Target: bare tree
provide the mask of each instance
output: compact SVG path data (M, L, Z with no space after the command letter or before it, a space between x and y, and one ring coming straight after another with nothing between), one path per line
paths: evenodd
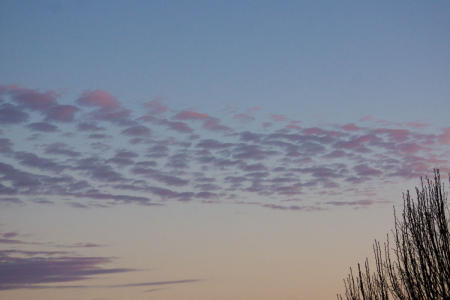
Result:
M450 252L447 196L444 189L444 185L441 181L439 170L434 170L434 180L429 179L421 180L421 187L416 189L416 197L415 201L408 190L403 197L403 211L401 217L397 217L394 207L394 216L395 226L391 235L387 235L386 241L382 247L376 239L373 245L374 258L376 267L374 271L370 270L368 259L366 259L363 269L359 263L356 275L351 268L348 276L344 280L345 292L344 296L337 294L338 299L357 300L361 299L368 300L406 299L411 300L435 300L439 299L450 300ZM389 246L392 241L393 247Z

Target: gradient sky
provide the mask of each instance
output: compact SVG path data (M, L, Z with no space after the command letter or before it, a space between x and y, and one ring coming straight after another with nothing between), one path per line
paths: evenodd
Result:
M370 255L373 238L382 239L392 227L392 206L401 203L402 193L418 184L420 176L430 175L435 167L445 174L450 171L450 1L382 1L370 2L342 1L124 1L0 1L0 6L0 246L0 298L15 300L139 299L329 299L342 290L342 280L350 266Z

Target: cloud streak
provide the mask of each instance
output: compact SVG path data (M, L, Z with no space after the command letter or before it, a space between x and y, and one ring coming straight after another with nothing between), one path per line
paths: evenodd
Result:
M78 257L62 256L60 257L30 257L26 258L10 257L2 258L0 272L0 289L12 289L23 288L29 285L33 286L38 284L49 283L58 283L89 279L96 275L129 272L133 269L117 268L104 268L100 265L111 262L112 258L98 257Z

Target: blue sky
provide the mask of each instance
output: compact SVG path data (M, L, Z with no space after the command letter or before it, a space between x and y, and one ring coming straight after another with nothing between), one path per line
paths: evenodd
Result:
M446 14L449 4L444 1L431 4L411 1L366 3L344 2L258 2L200 1L195 3L154 1L108 2L96 1L27 2L7 1L2 3L2 37L5 42L1 50L2 78L5 83L18 83L32 87L53 88L66 88L75 93L85 89L106 89L118 97L134 104L159 96L175 106L186 105L210 111L226 105L265 107L269 111L292 113L291 117L313 120L317 117L339 121L359 118L368 114L397 120L424 119L431 115L441 125L445 125L446 114L439 107L445 106L450 90L448 83L450 43L448 35L449 21ZM421 105L421 110L411 109Z
M121 1L4 1L0 2L0 254L0 299L74 299L179 299L329 299L338 292L349 265L369 255L372 238L382 239L392 223L392 206L401 203L401 193L417 184L420 177L439 167L444 175L450 170L450 123L448 119L450 92L450 2L388 1L367 2L345 1Z

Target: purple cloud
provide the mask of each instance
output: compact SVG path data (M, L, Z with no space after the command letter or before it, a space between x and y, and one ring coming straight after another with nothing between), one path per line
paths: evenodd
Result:
M333 206L352 206L356 207L361 206L368 206L372 205L376 203L374 200L358 200L354 201L331 201L325 202L325 204Z
M361 164L354 167L354 169L358 176L378 176L382 174L382 173L380 170L370 167L365 164Z
M156 158L167 157L169 152L169 149L167 145L161 144L157 144L148 149L147 153L147 157Z
M2 258L0 265L0 290L42 287L41 284L70 282L89 279L97 275L129 272L135 270L123 268L104 268L102 265L113 262L113 258L101 257L72 257L68 256L48 257L35 257L35 256L23 258L8 256Z
M96 140L112 138L112 136L107 134L91 134L87 136L89 137L87 138ZM108 149L111 148L107 145L103 144L107 150Z
M0 106L0 124L15 124L24 122L28 120L29 119L29 115L21 110L16 106L6 103L1 105Z
M81 152L73 151L67 144L61 143L51 143L53 144L46 145L44 152L47 154L60 155L75 158L73 157L77 157L81 156Z
M182 133L192 133L193 131L193 129L189 127L186 123L177 121L161 120L160 119L159 124L164 125L173 130Z
M129 110L121 108L113 111L107 110L100 110L93 113L93 118L97 120L109 121L109 122L122 126L131 126L135 125L135 122L131 121L130 118L131 113Z
M0 238L0 244L30 244L27 242L23 242L25 241L15 239L7 238Z
M102 127L101 127L94 123L84 122L82 122L78 124L78 129L82 131L100 131L106 129Z
M1 235L5 238L10 238L17 237L19 234L16 232L7 232L2 234Z
M55 91L40 92L36 90L21 88L17 86L9 86L7 89L7 93L12 96L13 100L19 103L25 107L32 110L44 111L56 103L56 100L58 95Z
M20 198L14 197L1 197L0 199L0 203L5 204L24 204L24 203Z
M60 95L54 91L40 92L36 90L28 89L13 85L11 86L3 86L0 90L0 94L8 94L14 102L23 107L30 110L39 112L45 116L47 121L69 122L74 119L74 114L79 110L76 106L70 105L61 105L57 103L57 99ZM15 116L15 118L24 118L23 111L22 113L14 111L15 114L10 117ZM13 111L9 112L13 114Z
M196 147L213 150L229 148L233 145L230 143L222 143L212 139L204 139L206 140L201 140L201 141L197 143Z
M277 151L269 150L265 150L261 147L260 146L241 143L240 142L233 150L233 157L237 159L246 159L259 160L266 159L270 156L274 155L278 153Z
M261 138L264 135L254 133L247 131L245 131L240 133L240 139L241 141L250 142L260 142Z
M17 193L17 189L23 188L28 190L37 186L40 184L40 176L36 176L30 173L21 171L15 168L8 164L0 163L0 171L1 179L5 182L10 182L13 188L9 188L4 187L2 192L8 191L12 191L11 195L12 194Z
M90 157L92 158L87 158L79 160L74 168L76 170L80 170L84 173L89 175L93 179L106 182L116 182L125 180L122 175L109 165L105 164L100 160L94 157Z
M139 125L141 126L138 126L130 127L122 131L122 134L130 136L148 136L151 134L151 130L149 128Z
M178 170L185 169L189 167L189 155L186 153L178 153L167 158L168 160L166 166L171 168L178 169Z
M15 152L14 156L20 164L24 165L28 167L35 168L45 171L49 171L53 172L58 173L65 169L66 167L57 163L56 163L52 160L40 157L32 153L24 152Z
M58 131L58 128L54 125L49 123L43 122L36 122L28 125L28 129L29 128L35 131L46 132L54 132Z
M71 196L75 198L86 198L94 200L110 200L119 203L133 203L147 205L152 205L151 199L145 197L126 195L122 195L103 193L96 191L90 191L83 193L79 193L75 192L66 194L67 196ZM83 206L80 208L87 208L90 206Z
M127 166L135 164L133 159L138 157L138 154L135 153L131 151L118 151L115 156L108 160L106 161L109 162L110 162L120 166Z
M12 147L13 145L10 139L4 138L0 138L0 153L11 153L12 151Z
M133 174L142 175L153 179L159 182L165 183L166 184L170 186L183 186L188 185L189 181L178 177L167 174L165 174L162 172L156 169L139 167L136 167L132 169Z
M227 132L231 130L231 128L227 126L221 125L219 120L214 118L208 118L210 119L206 119L203 124L203 128L213 131Z
M25 285L20 287L20 289L87 289L91 288L95 289L104 288L120 288L135 287L158 286L173 285L180 284L193 283L203 281L202 279L184 279L182 280L159 281L149 282L142 282L121 284L103 285L83 285L79 284L75 285L47 285L49 284L43 285ZM159 290L162 290L162 288L156 288L144 291L145 292L151 292Z
M46 114L47 120L63 122L70 122L74 120L74 114L80 110L76 107L72 105L54 105L48 110Z

